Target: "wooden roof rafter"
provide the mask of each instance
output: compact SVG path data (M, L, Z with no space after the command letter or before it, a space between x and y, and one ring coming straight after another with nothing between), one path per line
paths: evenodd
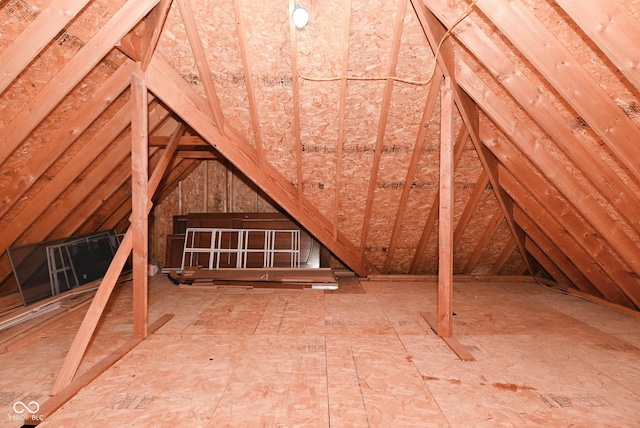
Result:
M600 137L617 156L618 160L629 168L637 182L640 178L640 160L635 149L635 142L640 141L640 130L594 79L575 59L557 39L520 0L479 0L477 6L501 31L563 97L581 117ZM607 111L607 115L602 114L603 109Z
M340 87L338 121L336 159L335 180L335 193L333 211L334 215L333 220L333 238L337 237L338 233L339 216L341 203L340 192L342 177L342 169L344 138L346 99L348 88L348 81L345 77L340 80ZM345 0L345 12L344 17L345 23L342 34L341 70L342 76L347 76L349 68L348 66L349 52L349 40L351 24L351 0ZM362 253L364 246L361 245L361 257Z
M0 73L0 95L7 88L22 71L71 20L88 4L90 0L54 0L44 8L38 16L0 56L0 64L2 64L2 73ZM66 13L58 13L63 9Z
M580 138L571 128L570 123L562 119L562 114L553 105L548 96L541 94L538 88L523 73L517 72L517 67L507 56L479 27L470 17L454 29L455 36L476 56L503 86L552 138L562 152L575 163L578 168L584 173L627 221L640 233L640 214L636 208L636 197L631 189L611 168L603 167L602 157L604 154L598 142ZM437 15L446 22L453 22L456 13L438 5Z
M524 243L510 214L499 190L496 167L485 156L480 139L478 128L479 124L477 107L474 102L459 86L457 69L454 69L455 60L451 49L441 49L436 53L444 65L443 70L445 76L456 75L457 84L454 89L455 101L464 122L469 131L470 136L484 170L486 171L498 202L503 211L513 238L515 239L528 271L533 273L533 269L524 247ZM432 11L432 0L411 0L419 20L427 38L432 46L437 46L447 33L445 27ZM454 21L449 24L453 25L459 22L460 18L469 19L463 16L465 11L461 11Z
M383 272L388 272L392 261L405 211L408 203L413 181L417 172L420 159L425 142L429 123L432 117L439 94L443 78L438 66L434 65L436 68L425 103L422 116L415 143L405 180L402 193L398 207L385 262L383 268ZM457 141L455 163L461 158L462 150L459 149L460 145ZM374 194L370 194L371 200ZM435 200L439 200L437 194Z
M49 138L58 143L36 153L23 168L20 177L10 183L5 194L0 202L0 216L4 215L31 187L45 172L76 140L107 108L129 85L127 68L124 64L106 80L90 97L83 105L82 109L75 111L61 127Z
M250 62L247 50L247 42L244 18L241 11L239 0L233 0L235 19L238 37L238 41L247 94L247 101L248 101L255 146L260 159L264 159L262 136L259 119L255 90L252 77L252 65ZM294 97L295 95L295 86L294 88ZM296 120L295 115L293 120Z
M369 176L370 176L363 225L360 250L362 255L364 256L370 223L371 215L377 180L385 138L391 100L394 84L394 79L388 78L385 82L383 94L382 107L380 111L373 162ZM395 78L398 61L403 30L403 26L406 13L407 0L399 0L397 7L393 35L391 46L391 52L387 72L387 76ZM386 260L383 269L384 272L388 271L392 254L387 253ZM402 207L399 207L399 211L404 211L406 204ZM390 252L393 249L389 247ZM405 181L405 188L407 184Z
M613 257L611 249L607 248L606 242L600 234L595 231L591 232L583 222L572 214L570 208L571 204L563 205L552 195L549 189L550 185L548 181L543 181L531 167L523 161L524 156L512 148L509 144L499 141L488 127L483 126L483 141L499 160L504 167L511 171L516 171L527 176L527 183L521 183L530 188L529 192L537 196L539 206L546 208L561 226L569 232L590 254L591 258L601 264L609 275L614 275L616 287L621 289L633 300L635 291L631 284L637 281L621 268L619 262ZM615 294L615 290L600 289L601 294ZM520 137L516 135L510 141L514 144Z
M3 143L0 147L0 160L6 159L19 145L77 84L113 47L122 38L154 7L158 0L130 0L120 9L97 32L43 88L12 120L0 133L0 139Z
M587 8L583 2L571 0L556 0L556 2L607 56L633 85L636 89L640 91L640 70L638 66L640 62L640 55L637 48L637 42L640 38L640 31L637 21L621 3L604 0L591 0Z
M540 145L536 144L537 140L527 127L520 123L513 113L490 89L486 87L483 81L463 64L458 63L458 80L468 94L482 105L483 109L496 124L511 135L513 142L536 166L564 194L568 201L579 209L603 238L611 245L624 261L628 263L633 268L637 246L627 234L612 226L612 220L607 212L597 201L595 195L583 186L574 175L566 174L566 169ZM495 149L484 143L496 155ZM539 188L542 192L546 186L541 184ZM628 282L634 276L629 274ZM579 237L582 232L576 232Z

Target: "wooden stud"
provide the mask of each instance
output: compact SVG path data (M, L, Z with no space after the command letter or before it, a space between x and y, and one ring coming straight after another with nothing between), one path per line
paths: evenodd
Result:
M450 77L445 79L441 92L441 111L439 197L439 244L437 320L437 332L439 336L446 338L451 337L452 333L453 266L453 214L454 198L453 194L454 174L454 156L453 151L454 141L453 117L454 113L453 90L453 82Z
M141 63L136 63L132 66L131 101L132 112L131 131L131 162L132 204L131 226L133 238L133 253L132 257L133 275L133 306L134 338L145 338L147 334L148 312L148 213L147 209L151 204L148 189L148 134L149 130L148 121L148 96L144 74Z

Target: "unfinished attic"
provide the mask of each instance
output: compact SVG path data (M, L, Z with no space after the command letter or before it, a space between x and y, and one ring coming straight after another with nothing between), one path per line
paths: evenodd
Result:
M640 409L640 65L640 3L636 0L300 0L255 2L247 0L0 0L0 420L3 426L364 426L637 426ZM93 247L103 257L98 261L73 252ZM209 249L192 246L199 238Z

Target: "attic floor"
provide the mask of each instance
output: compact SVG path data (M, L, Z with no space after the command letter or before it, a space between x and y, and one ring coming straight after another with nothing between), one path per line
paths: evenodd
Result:
M154 427L397 427L568 426L629 427L638 425L640 410L640 320L577 298L553 292L532 282L490 282L456 283L454 295L454 335L477 358L475 362L461 362L423 321L420 311L435 311L436 285L431 282L363 281L344 277L339 291L291 290L224 290L178 288L162 275L150 280L150 322L169 312L176 316L82 391L39 426L44 427L100 427L119 426ZM80 313L74 321L50 331L17 350L0 354L0 421L2 426L21 426L12 407L17 400L44 402L81 320ZM79 373L131 337L131 286L118 287Z

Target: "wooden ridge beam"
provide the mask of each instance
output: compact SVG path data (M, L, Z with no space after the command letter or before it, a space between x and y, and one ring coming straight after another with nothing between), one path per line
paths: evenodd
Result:
M211 119L201 96L196 93L172 68L154 56L149 68L148 83L150 90L195 130L286 211L307 230L326 246L344 263L361 276L365 276L375 270L371 263L361 258L359 252L347 238L341 234L334 236L333 226L315 206L305 199L300 199L294 186L279 172L271 164L260 161L255 150L229 125L225 126L225 136L221 135L216 128L211 126Z

